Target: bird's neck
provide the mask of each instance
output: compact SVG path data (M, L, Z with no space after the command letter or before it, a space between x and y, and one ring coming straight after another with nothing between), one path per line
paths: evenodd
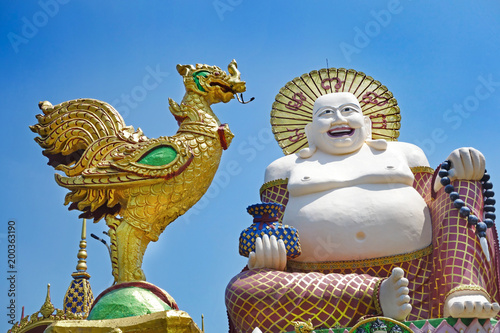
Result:
M177 134L180 137L197 137L196 141L190 139L188 144L194 151L202 143L209 148L204 155L210 156L215 153L219 158L222 151L222 147L223 145L220 138L219 128L221 124L219 120L210 108L210 104L204 97L192 92L187 92L184 97L181 104L181 109L186 112L187 116L180 122Z
M214 126L212 127L218 128L221 124L219 120L212 110L208 101L202 96L196 93L188 91L185 95L182 101L182 105L193 114L189 117L191 121L195 121L203 123L205 125Z

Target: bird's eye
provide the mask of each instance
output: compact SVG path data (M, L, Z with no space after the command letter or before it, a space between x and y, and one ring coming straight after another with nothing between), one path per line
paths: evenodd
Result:
M218 72L214 72L215 77L216 76L219 76L221 74Z

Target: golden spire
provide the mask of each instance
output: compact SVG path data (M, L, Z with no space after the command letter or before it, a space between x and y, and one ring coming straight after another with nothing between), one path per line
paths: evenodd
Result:
M77 256L79 260L78 259L78 263L76 267L76 271L71 275L75 278L79 277L83 277L88 279L90 278L90 274L86 271L87 269L86 259L87 257L86 246L87 246L86 237L86 219L83 219L82 228L82 232L80 244L80 249Z
M87 256L86 247L87 246L86 239L86 219L83 219L82 228L81 240L79 244L80 248L78 252L78 263L76 267L76 271L72 274L73 279L65 295L63 309L65 314L69 312L74 314L81 315L85 318L88 316L90 308L94 300L93 294L89 282L90 274L86 271L87 267L86 260Z

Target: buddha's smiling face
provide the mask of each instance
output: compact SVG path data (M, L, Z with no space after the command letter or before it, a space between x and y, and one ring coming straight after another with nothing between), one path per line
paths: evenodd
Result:
M368 117L363 115L361 108L357 99L353 94L345 92L333 93L321 96L315 102L313 109L313 121L308 126L307 134L308 140L320 150L326 153L337 155L348 154L356 151L361 148L365 141L370 136L371 128L371 123Z

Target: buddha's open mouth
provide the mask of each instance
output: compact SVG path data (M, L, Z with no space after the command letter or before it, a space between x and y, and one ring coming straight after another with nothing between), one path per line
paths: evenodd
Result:
M331 129L327 132L330 137L334 137L336 138L346 136L352 136L355 130L355 129L352 128L348 126L339 126L341 127L336 127L332 129Z

